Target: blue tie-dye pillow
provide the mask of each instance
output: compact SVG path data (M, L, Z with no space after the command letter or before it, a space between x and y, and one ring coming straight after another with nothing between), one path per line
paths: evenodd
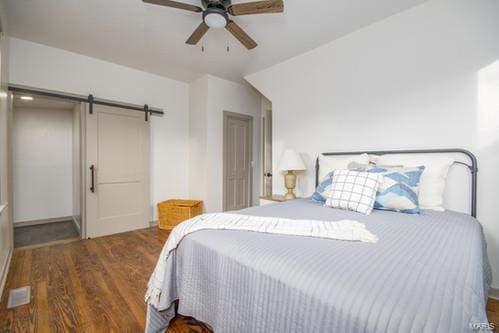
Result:
M327 196L332 184L332 180L333 172L328 173L327 175L323 181L317 186L316 190L311 197L311 200L315 202L323 204L326 202Z
M409 168L395 168L379 167L374 166L364 170L373 173L378 173L383 175L383 179L377 191L374 209L394 211L411 214L420 214L420 209L418 199L419 186L421 175L425 168L424 166Z

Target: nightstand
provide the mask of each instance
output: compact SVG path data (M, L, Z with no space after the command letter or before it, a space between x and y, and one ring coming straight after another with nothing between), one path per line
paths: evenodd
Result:
M260 206L278 202L281 202L288 201L284 199L284 195L273 195L271 196L260 196Z

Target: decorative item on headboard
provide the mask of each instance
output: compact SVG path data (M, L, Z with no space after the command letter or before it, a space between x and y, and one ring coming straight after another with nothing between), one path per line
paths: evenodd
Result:
M293 191L296 186L296 176L293 171L297 171L306 170L306 167L300 155L295 151L291 149L286 149L281 158L279 166L281 171L288 172L285 176L285 186L288 191L284 198L287 200L291 200L297 198Z

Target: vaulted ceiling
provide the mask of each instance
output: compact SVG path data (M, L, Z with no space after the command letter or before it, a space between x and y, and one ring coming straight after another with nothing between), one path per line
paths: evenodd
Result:
M235 81L241 81L245 75L258 71L307 51L394 14L419 4L427 0L284 0L285 12L280 14L253 15L233 18L260 44L256 49L248 51L233 38L227 31L211 29L197 46L186 45L185 41L202 20L200 14L143 3L139 0L2 0L7 13L8 34L15 37L63 49L168 77L188 82L204 74L210 74ZM178 0L191 4L200 5L201 0ZM234 4L251 0L233 0Z

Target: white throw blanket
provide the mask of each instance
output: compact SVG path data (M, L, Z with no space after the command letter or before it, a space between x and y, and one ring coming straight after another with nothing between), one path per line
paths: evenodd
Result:
M161 253L157 264L148 284L148 289L145 298L146 302L158 308L159 301L163 286L167 260L171 251L175 249L183 238L187 235L196 231L209 229L238 230L277 234L303 236L332 239L350 241L357 241L374 243L378 241L377 237L366 229L365 225L359 222L350 220L330 221L308 220L297 220L273 217L263 217L226 213L211 213L197 216L180 224L173 229Z

